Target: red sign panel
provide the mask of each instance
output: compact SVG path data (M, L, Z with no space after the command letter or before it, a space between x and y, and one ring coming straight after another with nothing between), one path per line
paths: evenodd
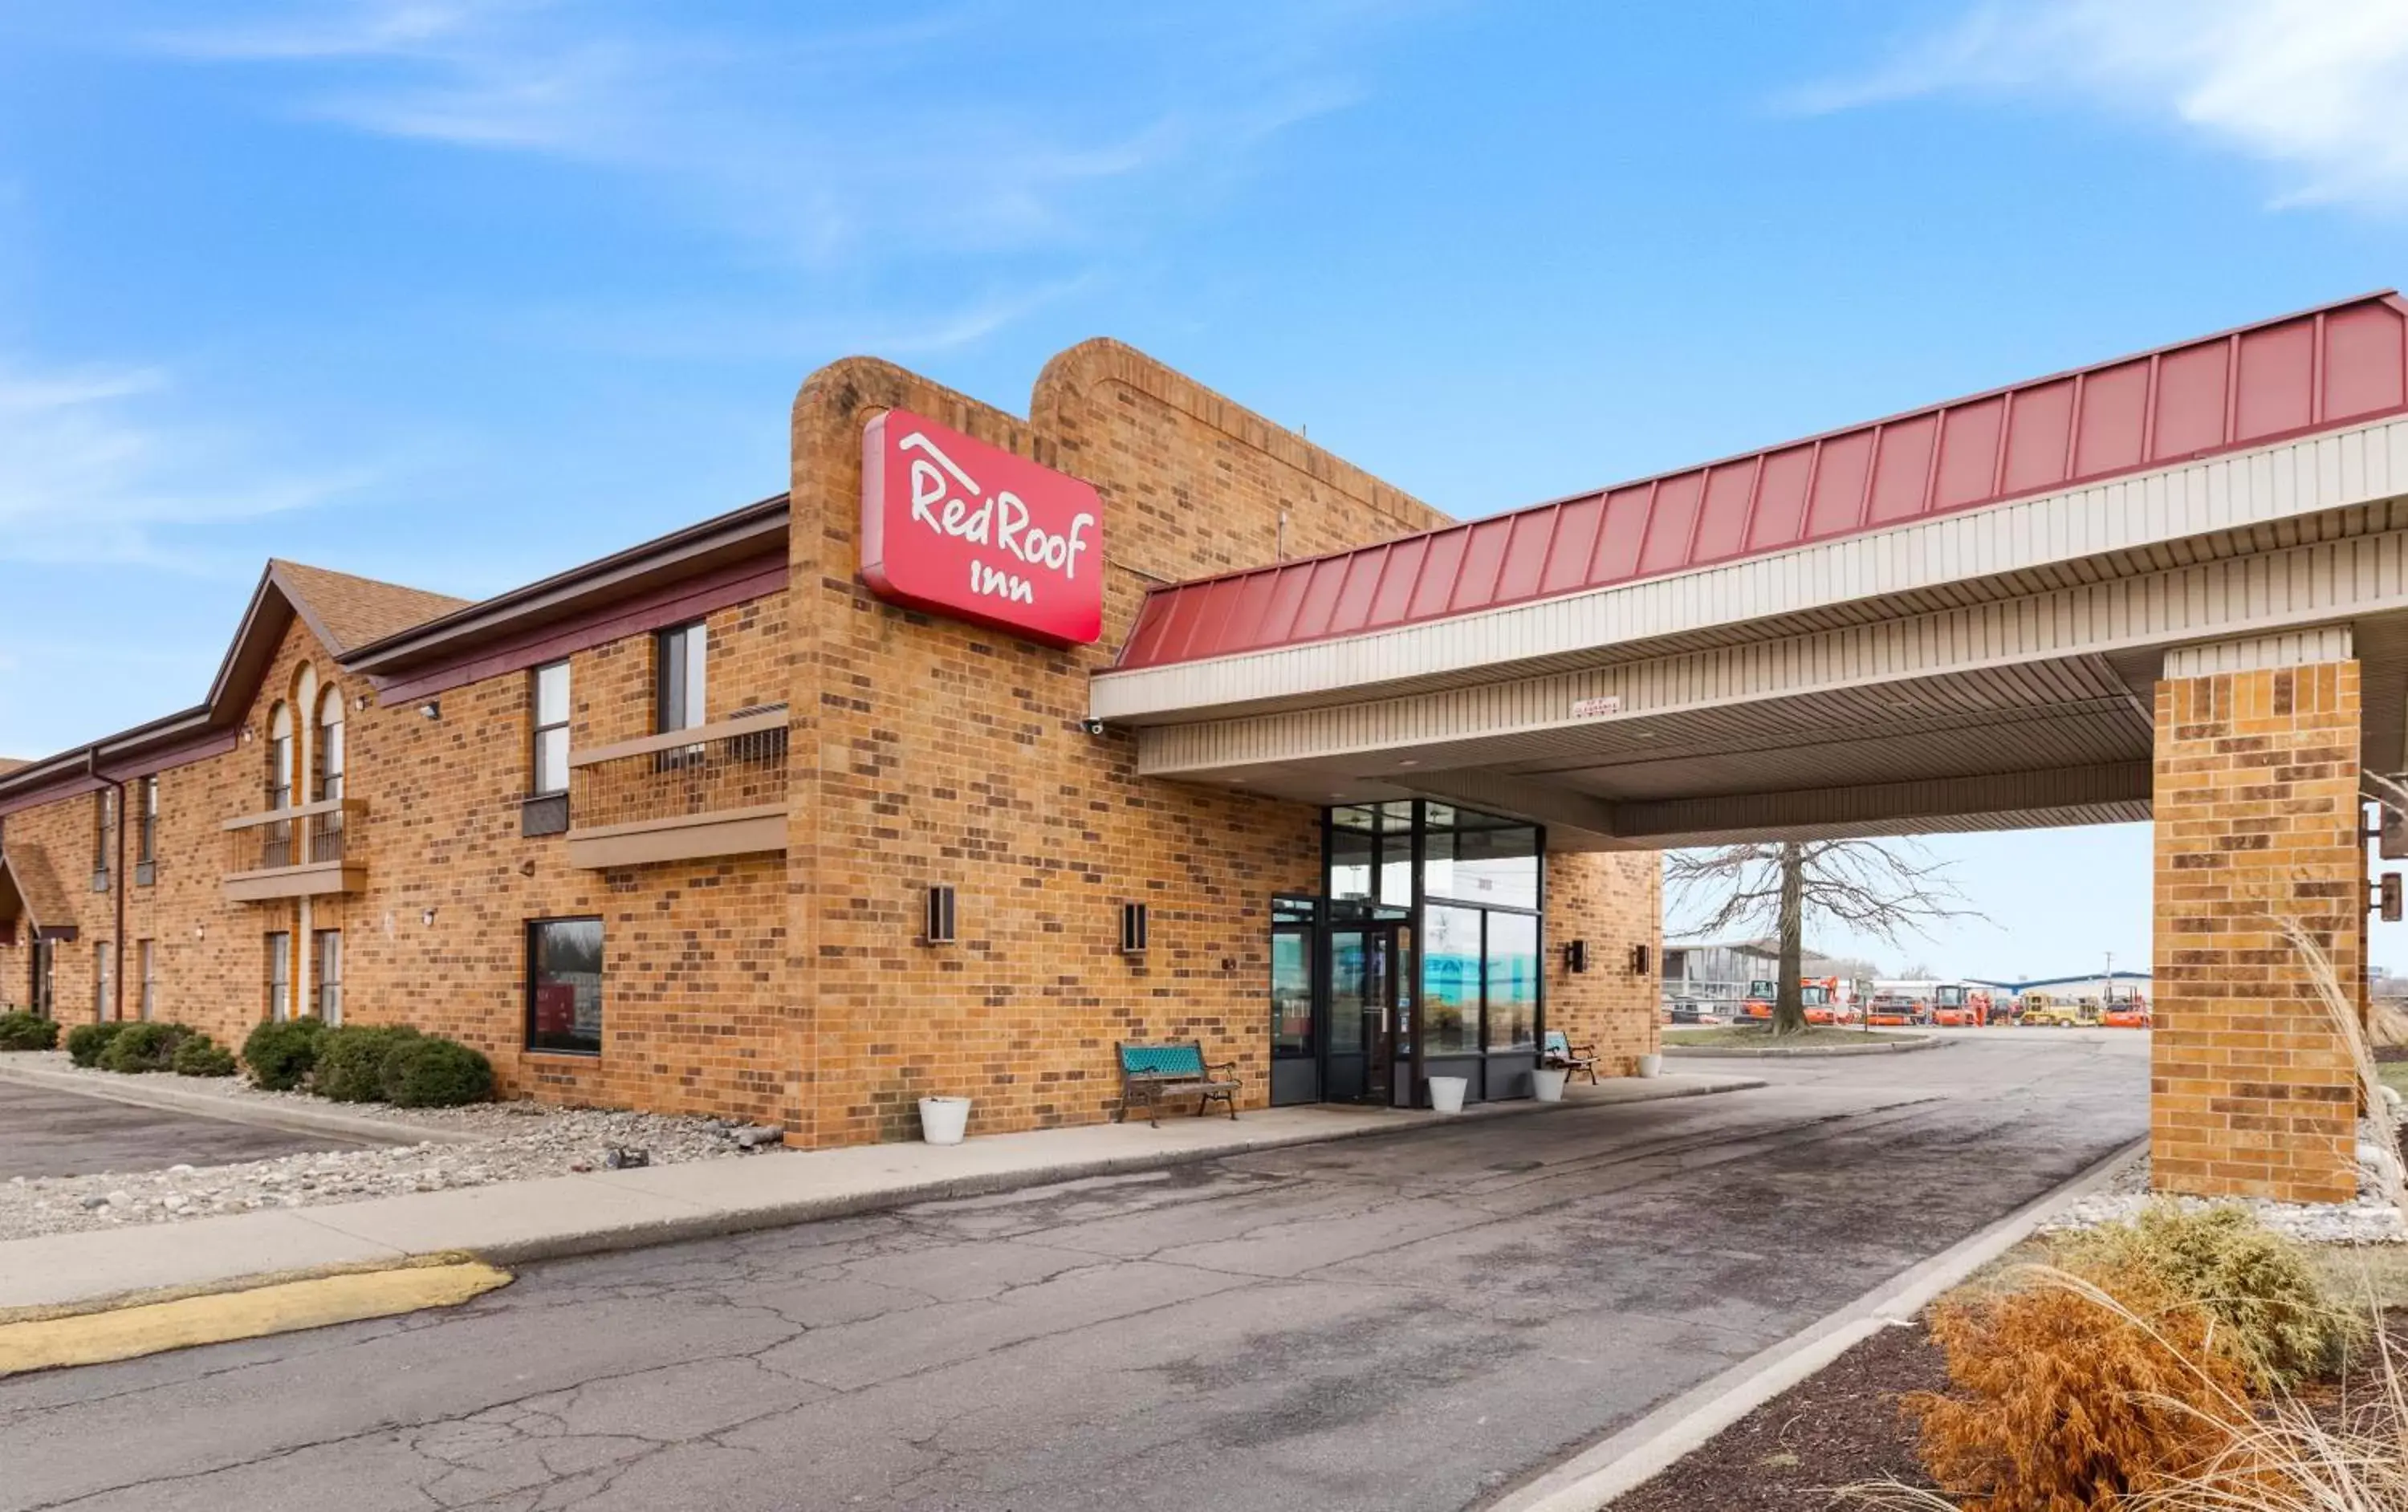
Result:
M889 410L869 422L864 435L863 576L879 597L1058 646L1092 644L1102 635L1101 506L1093 486L902 410Z

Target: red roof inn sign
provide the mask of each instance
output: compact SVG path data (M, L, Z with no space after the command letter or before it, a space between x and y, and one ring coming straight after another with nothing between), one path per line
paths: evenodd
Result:
M1092 486L897 408L870 421L864 435L863 578L881 598L1057 646L1092 644L1101 635L1102 581L1098 496Z

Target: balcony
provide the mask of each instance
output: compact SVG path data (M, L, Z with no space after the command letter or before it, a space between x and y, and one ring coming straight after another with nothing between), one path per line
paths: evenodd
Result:
M785 849L788 711L778 706L709 725L648 736L571 755L567 856L573 866L598 869Z
M274 809L226 821L225 893L230 902L251 902L359 892L365 887L366 866L361 842L367 806L363 799L344 798Z

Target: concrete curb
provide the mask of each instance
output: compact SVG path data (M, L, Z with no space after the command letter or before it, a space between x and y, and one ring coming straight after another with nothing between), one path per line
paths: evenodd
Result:
M2052 1216L2097 1189L2147 1148L2145 1137L2121 1147L2079 1174L1961 1242L1911 1268L1787 1339L1693 1388L1584 1450L1484 1505L1481 1512L1597 1512L1667 1469L1756 1407L1815 1374L1861 1341L1885 1328L1912 1319L1930 1303L2029 1235Z
M1726 1047L1713 1044L1685 1044L1668 1042L1661 1045L1661 1052L1669 1058L1824 1058L1907 1053L1936 1048L1944 1042L1937 1039L1921 1038L1913 1040L1876 1042L1854 1046L1832 1045L1792 1048Z
M379 1144L408 1145L425 1142L446 1145L476 1144L488 1135L247 1099L239 1100L153 1083L174 1079L171 1074L111 1077L108 1079L12 1063L0 1056L0 1081L287 1132L330 1134Z

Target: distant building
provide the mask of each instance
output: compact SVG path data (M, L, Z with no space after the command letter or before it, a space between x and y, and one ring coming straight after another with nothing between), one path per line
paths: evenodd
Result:
M1663 950L1662 994L1666 1007L1687 1003L1728 1017L1762 984L1778 978L1779 948L1770 937L1730 940L1670 940ZM1855 982L1871 977L1870 963L1849 958L1835 958L1808 947L1801 951L1801 977L1842 977Z
M1975 984L2019 997L2027 991L2041 991L2075 997L2095 996L2103 999L2122 999L2136 995L2154 1001L2153 976L2147 971L2123 970L2026 979L1973 979Z

